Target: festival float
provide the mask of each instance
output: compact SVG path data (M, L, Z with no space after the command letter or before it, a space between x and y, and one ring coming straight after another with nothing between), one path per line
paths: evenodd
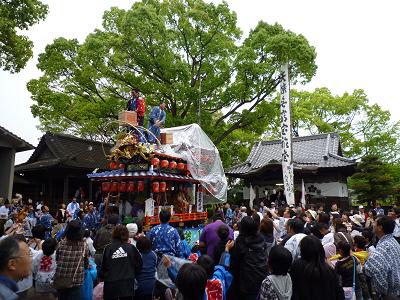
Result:
M90 179L101 183L101 189L104 197L113 197L119 199L130 199L130 203L144 207L144 225L147 227L159 224L159 210L164 209L170 210L172 216L170 223L182 226L195 226L207 220L207 212L202 208L205 201L217 203L226 201L227 182L219 155L218 150L198 124L161 129L160 139L155 136L147 129L142 126L137 126L134 116L125 116L135 112L124 112L120 114L118 123L119 127L116 142L110 153L104 153L109 161L110 170L98 173L92 173L88 175ZM156 143L149 143L150 137Z

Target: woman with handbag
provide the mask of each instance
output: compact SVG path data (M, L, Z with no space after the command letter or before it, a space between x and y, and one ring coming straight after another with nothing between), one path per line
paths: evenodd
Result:
M80 296L80 289L84 280L84 256L88 257L88 253L85 242L83 240L83 233L80 221L74 220L69 222L65 231L65 239L60 242L56 254L56 260L57 266L53 284L54 288L57 289L59 300L77 300Z
M344 291L345 299L349 300L358 299L356 300L362 299L359 274L362 273L361 266L360 262L351 254L351 248L350 244L340 240L337 246L337 251L341 257L335 265L335 270L339 278Z

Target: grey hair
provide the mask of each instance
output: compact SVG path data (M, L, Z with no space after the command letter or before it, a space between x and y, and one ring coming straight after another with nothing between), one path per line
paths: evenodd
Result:
M18 256L20 251L19 243L20 242L12 237L8 237L0 241L0 271L2 271L6 269L8 264L8 261L12 258Z

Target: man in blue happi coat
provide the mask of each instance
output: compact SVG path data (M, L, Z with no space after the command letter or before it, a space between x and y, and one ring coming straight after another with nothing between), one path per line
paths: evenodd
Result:
M93 202L90 202L88 207L88 211L83 220L83 227L92 231L97 229L98 225L98 221L97 216L94 210L94 206Z
M52 227L52 223L53 219L49 212L49 208L47 206L43 206L42 209L42 215L39 220L38 224L42 225L46 228L45 235L45 239L47 239L51 238Z
M149 120L148 127L149 131L155 135L148 134L148 141L152 143L155 143L156 141L154 137L155 136L158 139L160 139L160 128L164 126L165 124L166 118L166 114L165 109L166 105L163 101L157 106L153 107L153 108L149 116Z

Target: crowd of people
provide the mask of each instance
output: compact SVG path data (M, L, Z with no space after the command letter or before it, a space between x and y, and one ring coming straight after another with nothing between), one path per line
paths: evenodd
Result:
M212 217L202 230L198 241L189 247L182 229L170 225L171 213L165 209L159 212L160 223L144 234L141 222L124 223L117 207L108 204L107 198L97 207L92 203L79 202L74 198L67 206L63 205L52 216L48 207L42 203L25 202L19 194L12 202L2 201L0 208L0 299L169 299L199 300L252 299L400 299L400 208L395 206L386 212L378 205L373 209L366 210L363 206L347 211L340 210L335 203L327 212L323 206L309 205L305 208L286 205L276 206L274 202L267 206L261 202L259 207L232 207L228 204L217 206ZM170 284L160 279L167 277Z

